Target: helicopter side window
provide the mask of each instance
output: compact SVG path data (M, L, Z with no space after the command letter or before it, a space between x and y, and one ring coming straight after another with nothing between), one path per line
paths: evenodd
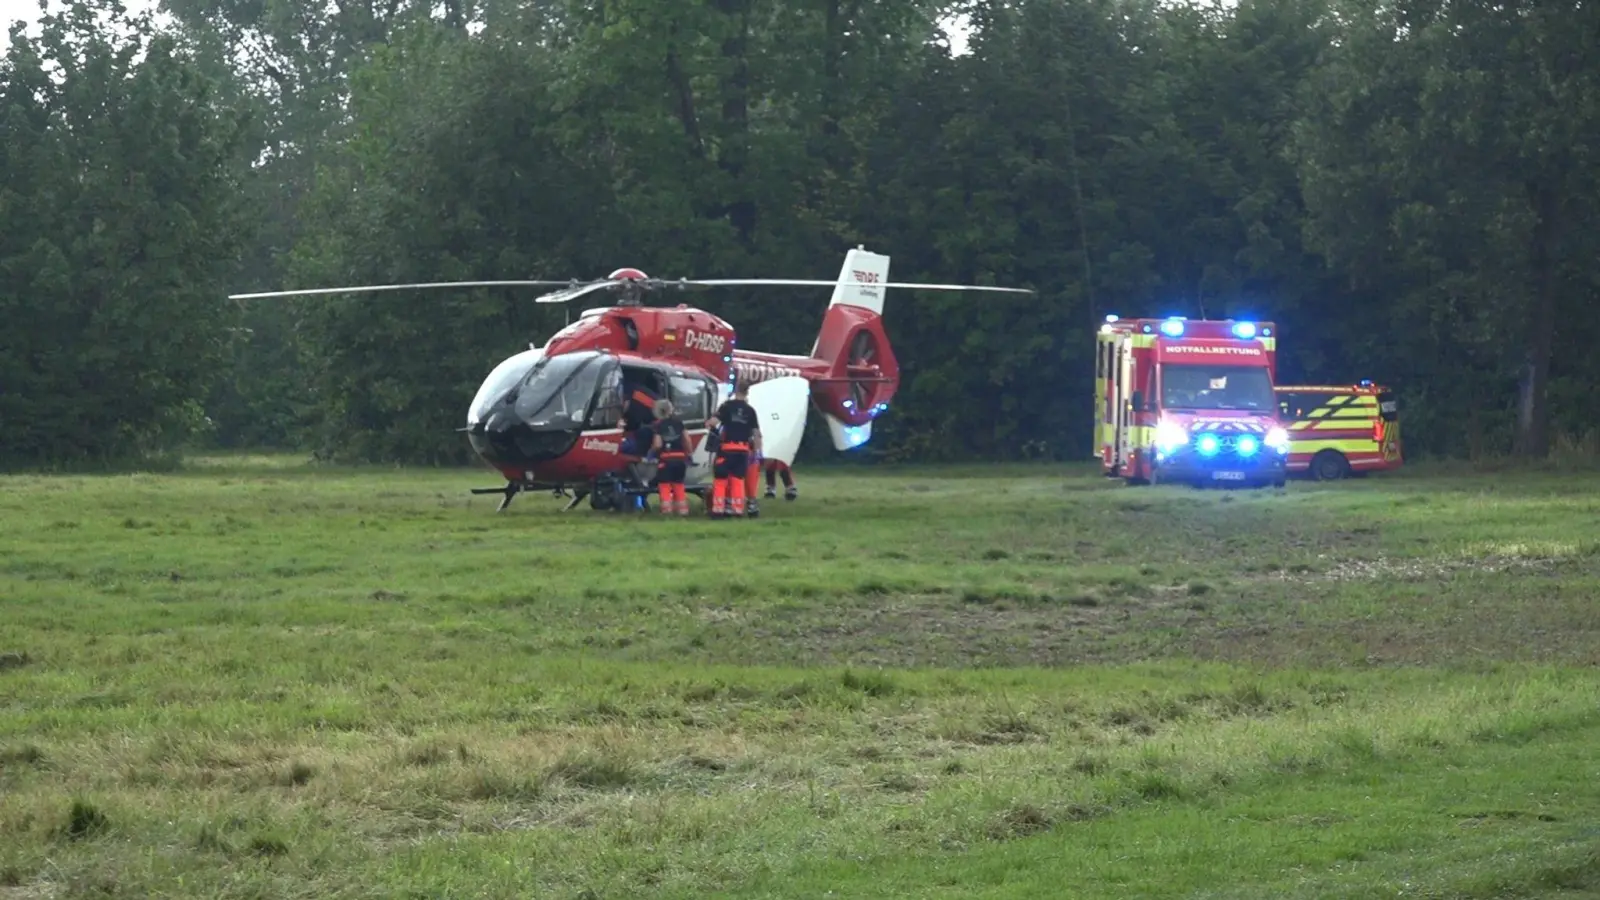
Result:
M686 426L692 427L704 423L710 414L708 386L702 380L680 375L675 375L670 377L671 399L680 417Z
M618 427L621 423L624 407L623 374L620 367L612 367L605 374L596 392L593 409L588 418L586 427L592 429L606 429Z

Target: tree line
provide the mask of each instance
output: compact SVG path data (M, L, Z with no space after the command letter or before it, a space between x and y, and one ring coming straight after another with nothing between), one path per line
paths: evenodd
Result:
M1230 6L1133 0L703 0L445 0L162 1L163 19L129 15L111 0L75 0L44 15L36 37L16 28L0 66L0 458L14 465L154 457L194 444L302 449L330 459L446 464L469 457L456 427L488 369L563 325L561 310L532 305L530 290L487 289L227 302L228 293L385 282L597 277L626 264L663 277L833 277L846 248L860 244L891 256L894 280L981 282L1037 288L1035 298L891 291L885 318L905 380L866 454L889 460L1085 458L1091 454L1093 331L1107 314L1253 317L1279 323L1280 382L1380 380L1398 390L1411 455L1540 457L1600 436L1599 232L1587 226L1600 210L1600 7L1575 0L1242 0ZM739 328L741 346L795 353L810 348L826 292L696 295ZM968 52L953 54L941 24L958 15L968 23Z

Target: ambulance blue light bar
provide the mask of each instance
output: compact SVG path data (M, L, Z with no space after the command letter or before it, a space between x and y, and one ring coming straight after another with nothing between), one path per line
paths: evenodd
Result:
M1257 333L1257 326L1252 322L1242 321L1235 323L1232 327L1232 332L1235 337L1246 340L1253 339Z
M1182 320L1174 318L1163 321L1160 326L1162 333L1167 336L1173 338L1181 337L1184 332L1184 324Z

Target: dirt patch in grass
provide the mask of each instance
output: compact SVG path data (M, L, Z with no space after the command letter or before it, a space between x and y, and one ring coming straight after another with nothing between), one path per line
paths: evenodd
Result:
M724 661L775 660L798 664L916 667L1051 666L1187 658L1280 666L1466 665L1504 661L1600 665L1600 625L1590 612L1588 580L1571 583L1557 577L1575 566L1556 558L1496 558L1339 560L1323 572L1284 572L1142 584L1126 591L1079 592L1022 601L957 595L873 596L854 602L703 613L708 631L695 642L709 657Z
M1128 659L1125 638L1148 627L1153 619L1188 628L1203 627L1205 613L1194 607L1186 590L1145 597L1121 597L1104 603L1075 594L1044 603L974 602L964 597L932 596L877 598L858 604L753 611L739 618L714 617L716 636L703 641L708 647L739 647L739 653L808 664L908 667L938 666L963 667L1069 664Z

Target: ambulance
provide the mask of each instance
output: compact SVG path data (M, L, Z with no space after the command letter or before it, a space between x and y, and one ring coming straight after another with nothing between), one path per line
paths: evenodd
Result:
M1123 478L1127 484L1182 483L1283 487L1291 444L1287 431L1278 421L1279 405L1274 391L1276 330L1273 323L1230 320L1190 320L1179 317L1125 320L1109 315L1097 334L1096 388L1097 454L1105 476Z
M1353 385L1297 385L1276 387L1280 419L1286 424L1291 443L1287 470L1292 474L1305 474L1317 480L1332 480L1401 467L1402 455L1397 401L1391 389L1365 380Z

